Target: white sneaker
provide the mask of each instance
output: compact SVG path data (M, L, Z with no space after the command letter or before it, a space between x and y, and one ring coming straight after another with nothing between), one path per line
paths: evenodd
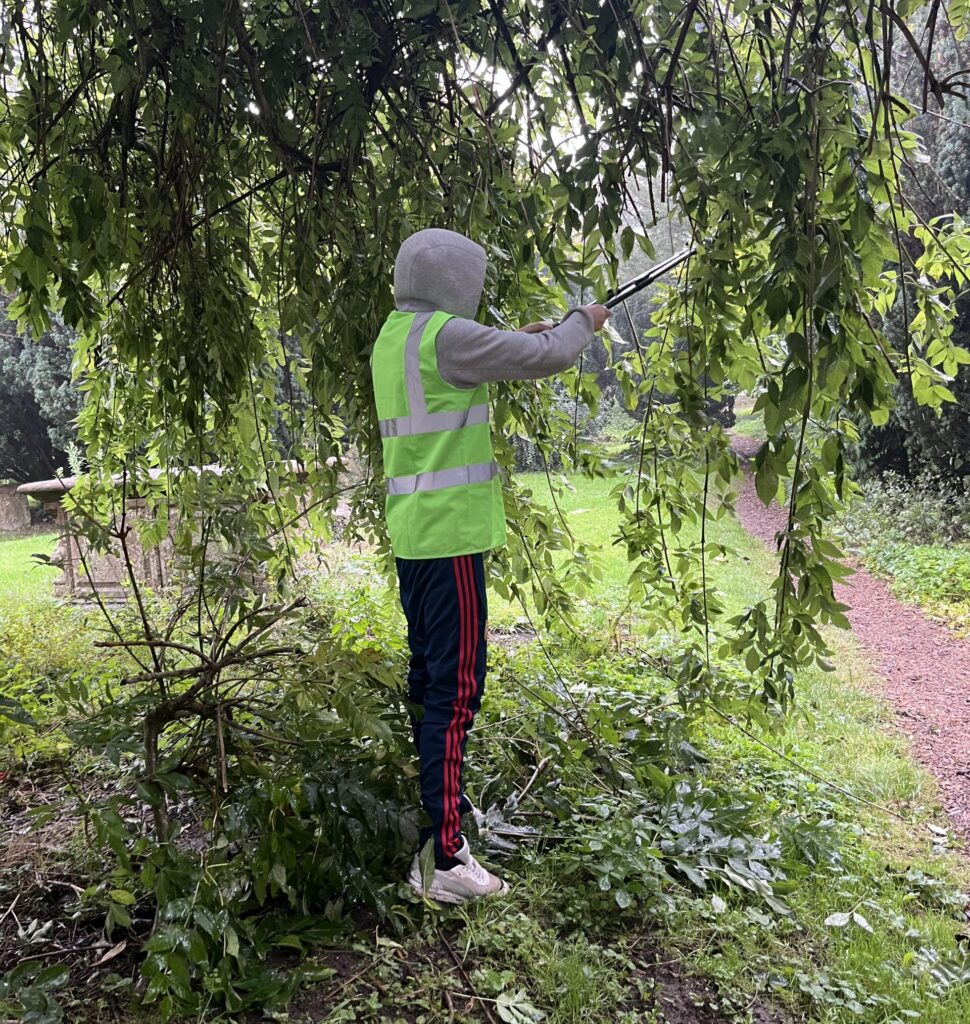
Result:
M507 883L489 872L471 855L467 840L463 838L463 844L454 857L461 862L450 869L435 869L428 890L423 889L419 855L415 855L407 881L417 893L443 903L458 904L487 896L508 894L509 888Z

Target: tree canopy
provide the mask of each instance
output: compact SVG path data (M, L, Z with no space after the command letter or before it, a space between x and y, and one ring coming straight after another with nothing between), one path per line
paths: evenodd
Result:
M967 453L970 449L970 371L964 364L948 385L956 398L933 416L917 403L905 378L896 385L896 404L885 427L873 427L860 420L861 436L856 462L860 471L881 473L890 470L912 479L921 476L933 478L949 487L966 488L970 481ZM908 201L925 221L955 213L965 219L970 213L970 133L967 128L970 105L964 96L951 97L944 112L931 108L916 115L912 123L925 148L925 161L909 161L904 169L904 185ZM896 350L904 353L909 342L909 296L900 291L885 324L887 336ZM957 40L945 34L935 42L939 69L953 72L968 65L970 50L966 39ZM913 55L902 55L896 73L905 97L916 106L921 102L921 77ZM970 348L970 308L965 294L955 304L953 340L965 349ZM903 239L908 251L918 256L919 240L911 237Z
M311 467L310 482L324 511L335 502L341 458L351 440L378 471L356 495L358 509L378 519L379 466L367 366L368 350L391 304L390 271L397 247L410 231L433 224L475 236L491 255L490 314L498 324L554 312L563 286L602 296L621 258L650 245L646 227L669 211L687 226L698 250L657 307L649 334L612 354L631 409L646 395L640 466L620 490L635 598L648 594L663 620L691 637L685 679L710 680L710 624L719 612L703 571L713 549L681 532L731 493L738 466L724 433L705 413L712 395L737 388L757 391L769 436L755 463L759 494L788 503L773 609L758 605L726 632L771 701L786 699L792 663L819 655L817 623L843 620L831 589L837 551L820 534L846 492L845 445L856 436L849 412L885 423L897 374L905 374L916 400L935 411L952 397L947 382L970 355L950 341L955 294L965 287L970 238L958 215L925 220L904 195L904 168L926 157L910 123L919 106L937 109L966 86L966 69L938 68L939 41L965 32L970 14L966 3L703 0L591 0L287 2L268 0L138 0L128 3L21 0L7 6L3 43L7 85L0 136L3 285L17 294L12 311L40 334L53 310L81 332L74 360L88 397L81 421L94 486L123 468L157 500L191 509L205 494L189 474L147 483L147 469L217 462L233 465L236 498L270 487L275 507L250 504L253 543L283 577L298 489L287 486L287 454ZM531 575L541 609L564 610L548 545L568 544L568 525L510 488L514 543L495 569L499 583L517 593ZM576 429L545 387L500 388L493 412L499 435L527 434L549 450ZM291 415L276 386L281 367L313 396L310 414ZM899 353L888 343L882 323L898 295L906 295L907 345ZM921 82L917 103L906 98L893 74L899 52L911 54ZM566 377L579 398L595 404L593 380L577 371ZM291 450L278 450L270 427L291 417ZM570 463L595 471L597 462L573 440ZM215 526L240 537L239 516Z

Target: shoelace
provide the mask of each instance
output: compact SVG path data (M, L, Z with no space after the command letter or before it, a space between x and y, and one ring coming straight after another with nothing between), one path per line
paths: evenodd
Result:
M483 886L487 884L489 879L488 872L479 863L474 857L470 857L466 868L473 881L478 885Z

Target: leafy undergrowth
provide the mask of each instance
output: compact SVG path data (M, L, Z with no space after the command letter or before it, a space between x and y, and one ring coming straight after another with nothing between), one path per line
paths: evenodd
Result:
M836 639L837 673L806 672L798 682L802 713L769 738L714 714L696 732L668 677L679 655L677 637L650 633L622 601L623 563L608 545L600 555L601 589L588 597L579 634L535 637L522 615L496 601L486 703L469 745L468 790L489 827L467 826L476 848L514 883L509 900L450 910L428 908L402 886L418 827L415 772L401 692L405 653L400 615L370 556L334 551L325 577L314 570L308 607L276 629L305 653L267 661L260 679L245 681L259 713L238 709L215 731L205 722L171 730L155 780L145 781L138 707L125 655L89 647L100 622L88 613L6 609L0 616L0 683L23 712L3 725L3 857L0 863L0 1006L33 1021L73 1020L250 1019L257 1008L303 1021L710 1022L731 1020L964 1022L970 1015L970 964L963 943L966 874L952 850L929 779L909 760L879 703L865 691L867 668L846 638ZM742 560L713 560L710 568L726 604L741 611L766 583L767 556L734 522L715 525ZM562 504L575 529L592 542L610 536L605 484L579 480ZM171 819L167 842L152 835L160 788ZM743 669L725 664L721 670L743 688Z
M322 951L312 957L326 981L302 992L290 1007L291 1019L321 1021L402 1020L504 1021L519 1024L541 1020L575 1024L591 1020L610 1020L622 1024L715 1024L738 1009L707 982L687 975L680 965L654 946L650 935L627 933L595 940L579 932L564 936L537 921L532 905L489 909L494 912L425 926L410 936L406 944L380 935L363 938L348 949ZM764 1024L782 1024L786 1015L758 1004L758 1019ZM397 1015L386 1013L394 1005Z
M970 635L970 544L951 545L935 544L914 545L904 542L884 542L867 546L865 557L867 566L877 573L890 578L893 592L903 599L920 605L933 617L948 624L960 635Z
M948 625L958 634L970 636L970 500L965 492L927 476L910 481L888 472L883 479L866 482L859 496L850 503L838 526L847 549L861 556L867 567L876 574L889 579L893 592L902 599L918 605L933 618Z

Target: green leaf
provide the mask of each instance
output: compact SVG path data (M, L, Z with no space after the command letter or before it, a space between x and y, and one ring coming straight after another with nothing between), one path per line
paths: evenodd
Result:
M534 1024L544 1020L546 1015L535 1007L527 998L524 990L519 989L513 992L501 992L496 1000L495 1007L499 1017L506 1024Z
M66 984L70 976L70 968L66 965L53 965L41 970L32 980L31 987L45 993L55 991Z
M419 854L419 867L423 892L427 894L432 885L435 871L435 852L433 840L429 839L422 848Z

